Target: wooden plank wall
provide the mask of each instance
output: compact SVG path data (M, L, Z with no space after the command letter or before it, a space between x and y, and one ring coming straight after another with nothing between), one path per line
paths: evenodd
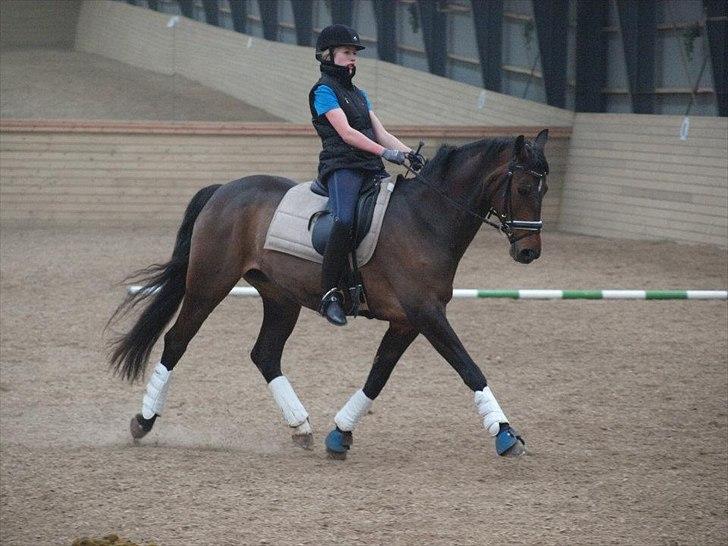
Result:
M569 151L559 224L561 230L597 236L639 239L663 239L728 246L728 118L691 116L687 141L678 137L683 117L673 116L595 114L577 114Z
M310 178L317 165L317 142L309 136L286 136L169 134L87 133L2 132L0 136L0 216L3 222L20 221L36 224L92 224L100 222L122 223L126 222L171 224L179 222L187 202L198 189L209 184L230 181L246 175L264 172L299 179Z
M52 47L56 48L69 49L73 48L75 40L76 27L81 6L81 0L1 0L0 5L0 48Z
M286 124L246 124L78 122L14 122L6 120L0 126L0 218L4 224L15 223L38 225L80 225L136 223L177 225L190 197L203 185L230 181L250 174L265 173L280 175L300 181L310 180L316 172L320 142L310 126ZM393 132L415 146L420 137L427 141L426 153L431 156L441 143L459 144L488 136L513 135L512 129L535 137L535 128L441 128L428 131L414 127L393 127ZM544 209L545 223L555 226L558 215L560 188L568 147L568 131L556 131L549 144L549 156L553 173Z
M167 74L177 73L295 123L309 123L308 92L319 76L318 65L311 48L258 39L184 18L173 28L168 28L169 15L108 0L88 0L83 4L77 32L76 46L78 50L99 54L133 65ZM448 125L512 125L571 126L573 112L492 92L420 71L372 59L361 58L356 81L359 86L367 90L381 119L387 124ZM480 93L485 93L484 105L479 109Z

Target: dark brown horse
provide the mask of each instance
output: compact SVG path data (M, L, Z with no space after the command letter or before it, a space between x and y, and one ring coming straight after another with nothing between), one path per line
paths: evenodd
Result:
M344 457L352 440L351 432L383 388L401 355L419 334L423 334L475 394L475 403L489 433L495 437L498 454L521 454L523 442L509 424L478 366L467 352L446 318L445 308L451 298L457 265L483 221L500 228L510 240L510 255L518 262L529 263L540 256L541 203L546 190L548 167L544 153L549 131L544 130L531 142L520 136L514 139L486 139L458 147L444 146L416 177L399 182L392 195L374 256L361 270L371 316L390 323L363 388L355 393L335 418L336 425L325 441L331 456ZM306 411L281 370L281 353L303 306L316 311L321 298L320 265L263 248L266 232L278 203L295 182L281 177L258 175L201 189L188 205L170 262L146 268L132 277L142 281L147 289L126 298L111 320L143 302L143 310L130 331L112 342L111 366L120 376L132 381L142 377L152 348L179 307L177 319L164 336L163 354L149 381L140 413L132 419L131 434L138 439L149 431L163 408L171 372L206 318L242 277L260 292L264 308L263 324L250 356L268 383L289 425L294 428L294 440L305 447L311 444L311 430Z

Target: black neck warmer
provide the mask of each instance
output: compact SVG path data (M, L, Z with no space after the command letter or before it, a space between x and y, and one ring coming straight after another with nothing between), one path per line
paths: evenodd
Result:
M357 71L355 66L350 74L348 67L337 65L329 61L321 61L320 70L322 73L334 78L347 88L352 88L352 79Z

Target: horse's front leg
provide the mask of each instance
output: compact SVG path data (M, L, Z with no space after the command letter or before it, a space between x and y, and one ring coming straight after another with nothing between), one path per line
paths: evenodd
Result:
M485 376L466 350L446 318L444 305L438 302L410 307L407 311L408 316L412 322L429 341L442 357L446 359L457 372L465 383L474 393L474 402L479 413L483 418L484 427L490 435L495 437L496 450L499 455L518 456L525 452L523 440L509 424L508 420L487 383Z
M327 451L332 458L339 459L345 459L348 451L353 442L352 432L360 420L369 410L388 380L394 367L402 355L417 336L419 332L409 324L390 323L389 328L382 339L364 387L353 394L347 402L335 416L336 427L328 435L325 442Z

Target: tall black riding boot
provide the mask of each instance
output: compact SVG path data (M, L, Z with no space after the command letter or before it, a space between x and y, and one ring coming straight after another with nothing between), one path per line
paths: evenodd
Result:
M343 307L343 298L339 287L339 283L349 248L349 231L347 226L341 223L338 219L334 219L332 228L323 257L322 272L322 288L324 292L319 311L330 322L335 325L342 326L347 323L346 316Z

